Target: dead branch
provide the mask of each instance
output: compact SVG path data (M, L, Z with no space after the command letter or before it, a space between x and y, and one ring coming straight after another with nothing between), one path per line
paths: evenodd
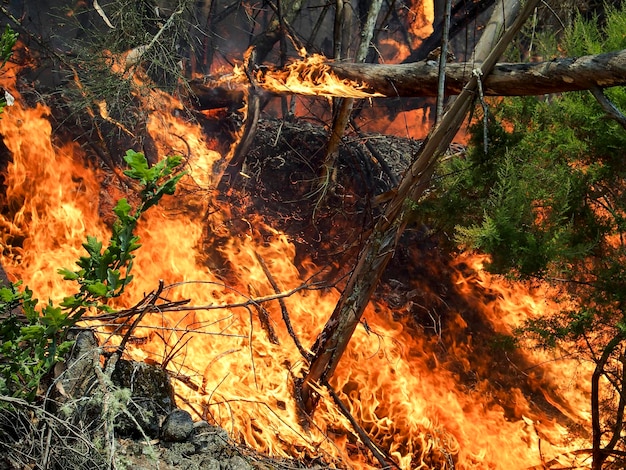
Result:
M269 341L273 344L279 345L280 343L275 331L271 324L269 312L260 304L252 304L257 311L258 315L262 328L266 331ZM282 306L282 300L281 303Z
M389 179L391 183L392 187L396 187L399 183L398 175L393 171L384 158L376 148L371 143L365 136L360 127L352 117L350 120L350 124L359 137L363 139L364 143L363 144L372 156L380 166L381 170L386 174Z
M485 77L483 84L485 96L516 96L539 95L584 90L596 87L602 88L626 85L626 50L592 55L575 58L562 58L549 61L533 63L502 63L496 64L492 73ZM332 70L340 79L351 79L389 97L436 96L438 69L436 61L422 61L417 63L395 65L340 63L329 63ZM446 95L458 95L475 70L481 63L449 63L446 68Z
M226 310L240 308L245 308L255 304L260 304L273 301L291 296L303 290L318 290L328 288L327 284L320 282L306 282L294 288L275 294L253 298L249 297L233 288L222 283L211 281L188 281L179 283L167 285L163 286L163 291L169 290L181 285L189 283L203 283L217 285L232 290L245 299L245 301L226 304L189 305L189 300L172 301L166 300L161 303L152 303L154 293L150 293L136 305L130 308L111 313L91 315L86 315L82 317L82 321L106 321L117 320L134 316L140 313L142 309L153 308L159 312L182 312L202 310Z
M142 307L138 312L138 314L131 325L126 332L122 340L116 350L113 356L117 361L123 352L131 334L148 311L153 310L155 305L161 294L163 292L164 284L163 280L159 280L159 285L157 290L149 294L142 300Z
M350 119L355 100L352 98L344 98L340 103L334 117L330 134L325 153L321 179L322 189L319 199L321 200L325 197L327 190L332 188L335 183L336 160L338 156L338 151L340 143ZM356 62L364 62L367 56L379 13L382 5L382 0L373 0L370 5L365 23L361 31L361 38L355 58ZM341 31L336 31L336 38L346 33L346 24L341 24ZM342 11L349 12L351 8L344 8ZM332 187L328 187L332 181Z
M311 360L312 354L304 348L296 334L291 323L288 311L283 299L279 297L278 301L280 305L282 317L288 332L302 356L307 360L307 362ZM278 285L274 279L265 262L261 255L255 252L255 255L276 294L281 293Z
M408 222L407 217L410 211L405 210L407 202L418 201L426 189L430 186L435 164L455 136L472 104L478 85L479 76L490 73L498 59L534 9L539 0L527 0L512 25L505 30L498 42L485 59L481 69L477 70L465 86L461 95L449 107L438 125L433 128L425 139L410 168L406 171L394 197L387 206L383 215L376 224L360 253L354 269L334 311L313 346L315 357L303 380L301 392L306 411L311 412L315 409L318 398L314 389L314 383L323 383L332 377L376 286L395 250L396 245ZM521 6L514 1L505 0L503 6L507 11L514 12Z
M590 89L590 91L596 99L602 108L607 114L609 118L613 119L626 129L626 116L619 110L615 104L608 99L601 88L596 87Z
M253 70L256 66L256 49L249 49L246 53L246 59L244 62L244 70L249 82L246 112L246 116L240 139L236 143L232 153L232 157L229 161L229 165L240 168L256 134L261 107L261 102L259 94L257 92L257 85Z

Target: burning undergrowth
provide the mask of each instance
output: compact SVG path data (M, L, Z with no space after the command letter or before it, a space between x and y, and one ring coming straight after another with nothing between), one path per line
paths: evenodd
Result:
M306 353L335 306L338 294L379 208L374 201L391 188L389 172L374 161L382 154L397 174L419 145L414 141L378 136L356 136L345 139L333 192L323 201L317 197L319 171L327 136L323 128L300 122L262 121L244 166L227 169L217 182L213 170L224 159L223 120L192 119L177 100L157 92L144 110L148 116L142 150L154 161L170 154L183 155L188 176L181 182L178 193L151 212L138 230L143 246L135 264L136 279L116 308L127 309L165 281L154 309L145 312L125 350L130 358L161 365L175 380L177 401L196 417L225 428L232 438L277 456L321 456L343 467L370 468L376 465L329 394L320 389L321 402L305 428L293 395L294 383L307 367ZM480 259L468 257L460 261L443 249L429 231L416 224L405 236L331 384L350 414L401 468L517 468L546 464L571 447L573 423L585 422L585 397L571 377L552 364L535 365L553 358L525 356L498 343L525 316L539 315L549 307L543 292L491 279L480 270ZM57 267L70 266L78 258L85 235L106 234L109 229L102 216L117 198L133 194L120 173L114 155L101 160L106 148L87 144L84 132L52 132L51 122L68 122L43 105L28 106L12 88L18 100L0 122L6 148L5 195L3 202L3 264L13 279L21 278L43 298L61 298L68 286L51 274ZM95 323L105 349L120 344L119 322ZM123 145L110 142L109 150Z
M446 239L416 222L405 234L374 297L375 311L391 321L400 323L411 338L421 337L420 351L413 351L433 372L442 369L454 376L454 386L471 396L483 396L483 406L501 410L508 421L524 423L527 439L536 441L538 448L551 438L535 425L533 416L563 425L574 434L589 436L575 416L581 411L564 397L545 392L568 387L551 375L552 367L541 367L536 361L515 347L511 335L515 323L508 325L497 317L508 308L523 309L503 302L503 291L520 289L506 282L493 282L483 273L480 259L460 257L451 250ZM297 260L313 260L316 266L330 267L326 275L333 286L340 289L363 241L363 234L369 230L379 208L373 201L390 188L389 176L377 164L372 155L384 154L394 173L401 174L420 145L420 141L377 135L353 135L346 137L340 152L337 190L321 206L315 198L316 183L328 136L324 128L304 122L285 122L269 120L263 122L242 173L228 175L231 185L224 198L240 218L250 217L249 209L295 240ZM526 286L529 290L522 304L535 296L545 302L545 306L536 306L534 314L551 307L542 286ZM360 385L344 382L344 393L357 402L361 399ZM426 464L431 467L446 466L456 459L443 453ZM369 335L375 336L366 319L362 325ZM363 143L367 140L373 145L368 150ZM376 435L376 427L365 427Z

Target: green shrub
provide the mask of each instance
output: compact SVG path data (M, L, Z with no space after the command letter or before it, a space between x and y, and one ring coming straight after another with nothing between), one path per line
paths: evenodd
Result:
M0 394L32 400L36 397L41 379L50 372L55 363L61 361L73 343L66 340L69 329L81 321L84 314L90 310L112 312L106 301L122 294L126 286L131 282L134 253L140 246L139 237L135 235L137 222L143 213L158 202L165 194L173 194L177 183L184 174L177 171L181 161L181 157L167 157L152 167L148 167L147 161L143 154L128 150L124 158L130 168L123 173L140 183L140 202L133 209L126 199L120 199L114 209L116 219L113 224L111 237L106 247L96 237L88 236L83 246L87 254L78 260L78 270L63 268L58 271L66 280L76 282L78 289L74 295L66 297L58 306L49 301L41 307L30 289L21 287L20 282L0 288L0 382Z

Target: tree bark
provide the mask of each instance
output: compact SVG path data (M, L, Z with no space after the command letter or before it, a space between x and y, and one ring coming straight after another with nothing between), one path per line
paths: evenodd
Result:
M335 116L326 150L323 167L322 182L323 187L322 194L322 199L326 192L327 186L331 181L340 142L347 126L353 109L354 99L350 98L344 98L339 105ZM361 39L355 57L355 61L359 63L364 62L367 56L379 13L382 5L382 0L372 0L365 23L361 30Z
M611 52L574 58L562 58L549 61L533 63L497 63L490 75L483 78L483 91L486 96L522 96L550 94L626 85L626 50ZM341 79L347 79L362 83L372 92L377 92L388 97L432 97L437 96L438 64L434 61L423 61L410 64L366 64L329 62L330 69ZM226 84L223 80L217 85L208 81L195 80L190 86L201 109L221 107L242 101L244 84L230 83ZM471 76L473 70L479 68L481 63L449 63L446 68L446 95L458 95ZM293 91L270 91L265 88L265 92L273 94L293 94ZM263 90L262 73L258 85Z
M484 94L494 96L515 96L538 95L586 90L596 87L602 88L626 85L626 50L574 58L564 58L534 63L499 63L483 82ZM438 71L437 63L433 61L423 61L418 63L391 65L338 63L330 63L331 70L340 78L353 80L363 84L372 91L391 97L436 96ZM459 94L472 73L481 63L459 63L446 66L446 93L450 95Z
M434 166L439 156L443 154L463 122L472 102L478 83L478 75L473 75L458 98L445 113L441 121L428 135L419 151L413 164L405 174L394 197L386 208L385 213L378 221L361 252L356 266L351 275L335 309L313 347L314 357L309 369L301 384L301 400L306 412L311 413L316 405L317 397L314 391L314 384L330 380L357 326L382 273L393 255L398 240L406 225L407 205L415 204L425 189L429 186ZM489 74L496 62L516 33L534 9L539 0L527 0L523 9L511 26L506 30L495 47L485 60L479 73ZM503 0L507 11L518 11L519 5L516 0Z
M613 428L613 435L608 444L603 449L602 444L602 438L604 433L602 429L601 416L600 379L602 376L607 374L605 367L611 355L615 350L624 340L623 335L619 334L612 338L604 348L601 356L597 359L591 381L591 402L592 424L592 470L601 470L605 461L612 451L621 435L624 407L624 391L620 390L619 410L616 417L618 422Z

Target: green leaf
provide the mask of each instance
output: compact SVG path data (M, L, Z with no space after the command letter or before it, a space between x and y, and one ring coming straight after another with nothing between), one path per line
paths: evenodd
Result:
M106 297L108 293L109 292L107 287L104 283L100 282L96 282L87 286L87 291L92 294L99 297Z
M110 289L115 290L118 288L120 281L120 271L118 270L114 270L108 269L107 272L107 282L109 285Z
M79 277L78 273L68 270L70 269L64 268L62 268L57 271L60 275L62 275L64 280L77 280Z
M60 304L61 307L68 309L73 309L83 305L83 299L75 296L68 297L70 296L64 298L62 302Z
M121 198L117 203L113 210L116 215L123 221L127 221L130 217L130 213L132 209L128 202L125 198Z
M24 341L34 340L38 340L44 335L45 329L43 325L37 324L39 325L30 325L24 326L20 328L20 332L22 336Z
M5 287L1 288L0 289L0 300L3 302L8 303L13 301L17 299L18 297L13 289Z
M156 176L156 170L149 168L147 160L144 155L133 150L128 150L124 158L130 169L124 171L125 175L137 180L144 185L155 180Z
M62 311L61 307L56 307L49 304L43 309L43 314L41 318L41 323L51 328L49 331L50 334L53 334L65 326L68 326L67 320L68 318L67 314Z
M107 305L103 304L98 304L95 306L98 311L101 311L107 313L113 313L117 312L117 310Z
M18 34L14 31L7 25L4 32L0 38L0 57L3 66L10 58L12 54L12 50L18 38Z
M101 254L102 247L102 243L98 241L97 237L91 236L87 236L87 242L82 245L88 253L93 257Z

